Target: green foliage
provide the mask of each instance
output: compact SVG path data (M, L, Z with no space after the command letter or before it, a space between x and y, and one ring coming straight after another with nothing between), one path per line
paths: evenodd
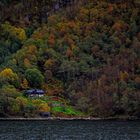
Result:
M11 85L7 85L3 86L0 90L0 93L1 95L7 97L5 96L15 98L22 95L18 90L17 92L17 89Z
M10 25L9 23L5 23L5 24L0 25L0 31L1 29L0 36L0 64L4 62L4 59L5 61L7 57L14 53L21 48L22 44L22 38L24 38L25 40L26 36L24 30L25 29L17 28L15 27ZM18 35L16 34L19 33ZM20 31L21 29L21 33Z
M41 87L44 81L44 77L43 76L39 70L34 68L35 69L27 69L25 73L25 76L31 87Z
M52 110L53 113L64 113L66 115L70 115L79 116L83 114L79 111L76 111L74 108L70 107L63 107L59 106L57 107L53 107Z

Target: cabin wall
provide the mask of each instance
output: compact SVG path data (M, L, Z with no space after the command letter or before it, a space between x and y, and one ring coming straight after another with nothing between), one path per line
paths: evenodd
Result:
M44 97L44 94L31 94L27 96L31 98L38 97L36 98Z

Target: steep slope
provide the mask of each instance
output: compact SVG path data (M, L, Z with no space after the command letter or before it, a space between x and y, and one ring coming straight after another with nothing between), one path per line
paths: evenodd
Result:
M3 24L4 29L8 30L7 32L20 40L22 37L22 48L9 58L1 67L1 71L0 75L1 79L1 91L6 90L6 86L12 85L20 92L29 88L36 88L36 85L46 91L46 96L50 96L61 97L68 101L72 106L90 116L112 116L121 115L140 116L140 57L140 11L139 7L135 7L132 3L126 2L113 3L102 0L100 2L96 1L91 1L84 3L84 5L78 5L72 6L60 11L59 12L48 17L48 22L33 32L33 34L29 36L23 37L24 31L17 30L23 34L14 34L10 28L15 28L8 24ZM30 69L31 75L35 73L41 75L42 79L35 78L32 81L32 75L29 79L28 72ZM12 69L10 77L3 76L8 67Z

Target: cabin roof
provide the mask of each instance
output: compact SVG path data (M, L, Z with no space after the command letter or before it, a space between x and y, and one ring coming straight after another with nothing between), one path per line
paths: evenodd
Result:
M43 90L39 89L29 89L31 90L26 90L25 93L28 94L45 94L45 92Z

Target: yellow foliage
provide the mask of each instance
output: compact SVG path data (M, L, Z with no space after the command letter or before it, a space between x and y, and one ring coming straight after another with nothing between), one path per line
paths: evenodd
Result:
M39 111L42 112L49 112L50 110L50 108L47 103L43 103L39 105Z
M8 68L4 69L0 74L0 76L9 76L13 75L13 73L12 69Z
M5 78L5 79L13 81L18 79L18 78L17 74L12 71L13 70L9 68L5 68L0 74L0 78Z
M71 50L73 50L77 48L77 46L73 44L72 46L71 44Z
M10 34L14 36L20 40L22 41L26 40L27 36L26 38L26 33L24 29L19 27L15 27L9 24L10 23L6 23L2 25L3 30L10 33Z
M32 103L35 105L39 105L43 103L43 101L39 99L34 99L36 100L32 100Z
M28 48L27 53L32 54L36 54L37 52L37 47L34 45L30 45Z
M29 84L26 78L24 78L21 84L21 86L24 90L25 89L29 88Z
M17 96L16 101L19 105L24 106L28 103L28 100L26 98L22 97L18 97Z
M22 41L26 40L27 37L26 36L25 30L21 28L14 27L13 30L13 34L16 36L18 36L16 37Z
M54 60L50 59L46 60L46 61L44 65L45 68L47 69L51 69L53 66L55 62Z

